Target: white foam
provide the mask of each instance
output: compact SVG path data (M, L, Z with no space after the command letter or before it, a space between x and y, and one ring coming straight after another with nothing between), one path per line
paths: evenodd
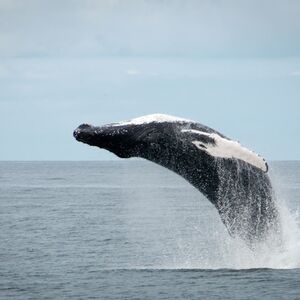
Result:
M161 114L149 114L151 115L147 115L132 119L128 121L125 121L114 124L114 126L127 125L137 125L146 124L154 122L158 123L169 122L194 122L194 121L169 115Z
M184 130L183 128L182 132L189 132L207 136L215 140L215 144L201 142L196 140L192 142L197 148L207 152L211 155L215 157L230 158L234 158L242 160L254 166L259 168L265 172L268 170L267 165L264 159L257 154L243 146L238 142L221 137L218 133L209 133L197 130L190 129Z

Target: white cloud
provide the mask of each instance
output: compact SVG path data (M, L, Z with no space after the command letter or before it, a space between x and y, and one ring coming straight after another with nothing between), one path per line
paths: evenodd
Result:
M140 70L134 69L128 69L127 72L128 75L139 75L141 73Z
M293 71L295 72L291 72L290 75L293 76L300 76L300 71Z

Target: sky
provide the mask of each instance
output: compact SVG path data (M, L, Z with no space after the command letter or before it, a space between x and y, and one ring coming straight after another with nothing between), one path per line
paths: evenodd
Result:
M211 127L236 140L270 160L300 160L300 17L300 0L215 0L165 1L124 0L80 1L0 0L0 146L0 160L100 160L117 159L111 153L76 142L72 135L73 130L81 123L102 124L129 119L150 113L164 113L195 120Z

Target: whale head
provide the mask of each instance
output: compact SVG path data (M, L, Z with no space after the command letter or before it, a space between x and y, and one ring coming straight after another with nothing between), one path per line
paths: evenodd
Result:
M87 124L82 124L74 130L73 135L77 141L82 142L91 146L94 146L105 149L109 151L122 158L127 158L133 156L136 149L136 144L132 135L127 128L116 126L107 125L103 126L95 126Z
M145 156L163 151L174 138L170 139L170 135L176 134L177 126L174 126L176 120L173 120L171 116L157 114L153 115L150 115L124 122L107 124L102 126L95 126L87 124L82 124L74 130L73 134L76 140L90 145L105 149L122 158ZM183 118L180 123L187 122Z

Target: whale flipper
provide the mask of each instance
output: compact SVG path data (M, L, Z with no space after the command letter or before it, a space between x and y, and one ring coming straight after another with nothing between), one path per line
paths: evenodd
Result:
M273 195L272 188L268 174L268 165L263 158L220 133L202 124L189 120L161 114L155 114L134 119L130 121L110 124L99 127L83 124L74 131L74 136L78 141L109 150L121 158L138 157L144 158L167 168L182 176L208 198L218 211L222 220L231 236L241 238L250 244L263 240L270 233L278 230L279 218Z

